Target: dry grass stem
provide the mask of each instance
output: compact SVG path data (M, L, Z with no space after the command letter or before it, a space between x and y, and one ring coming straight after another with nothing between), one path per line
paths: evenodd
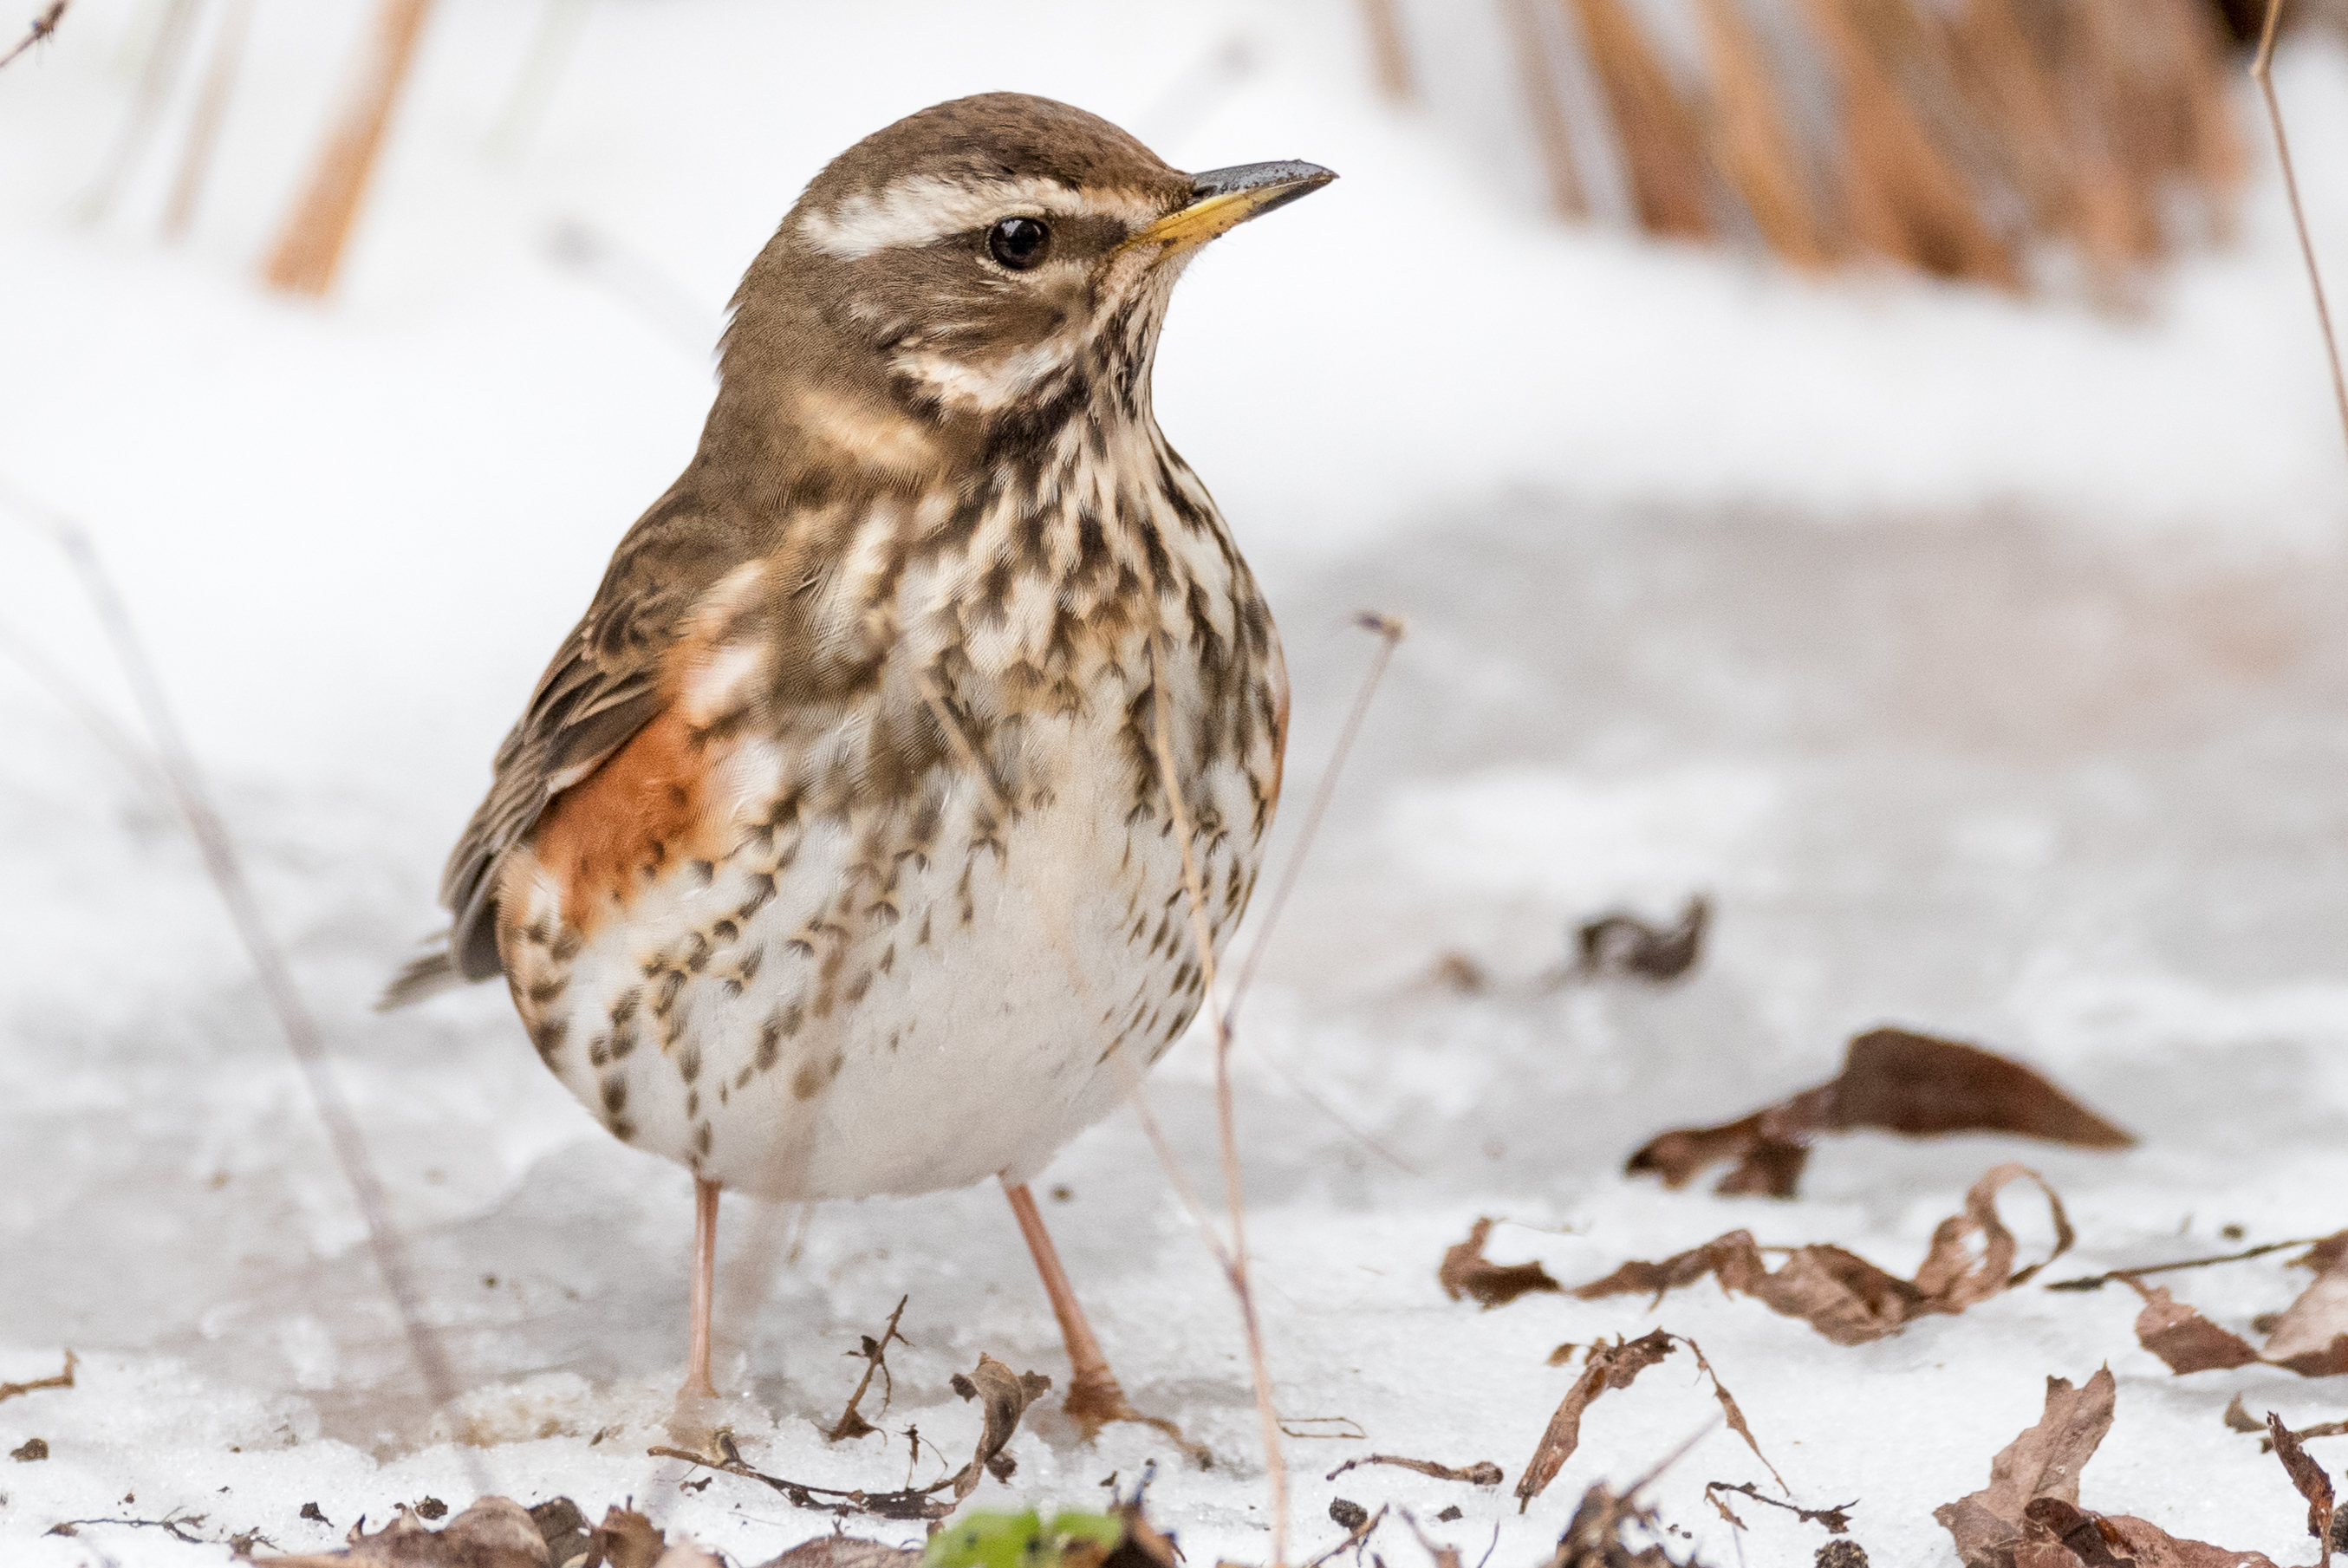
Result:
M2285 0L2270 0L2259 47L2249 70L2260 88L2275 145L2284 186L2323 340L2344 441L2348 441L2348 377L2343 377L2341 357L2325 291L2322 284L2291 154L2284 122L2271 78L2271 66Z
M80 216L88 222L100 222L109 211L156 130L191 46L200 0L170 0L146 54L129 114L109 150L99 180L81 204Z
M333 285L396 107L411 67L432 0L380 0L372 39L363 58L359 79L319 154L309 181L265 263L263 274L271 285L284 291L322 298Z
M4 55L0 55L0 67L4 67L54 33L67 7L68 0L55 0L32 21L25 36Z
M1270 1494L1273 1568L1282 1568L1287 1562L1289 1499L1285 1461L1280 1442L1282 1432L1251 1285L1245 1228L1245 1206L1230 1070L1231 1034L1218 993L1214 941L1194 851L1192 826L1173 757L1167 697L1162 684L1161 634L1152 640L1152 707L1155 745L1160 777L1181 858L1183 879L1200 975L1200 989L1214 1040L1217 1122L1231 1233L1225 1271L1241 1307L1265 1450Z
M145 748L110 716L104 703L9 624L0 621L0 652L15 662L108 751L148 796L149 803L167 812L175 809L168 783Z
M1224 1007L1226 1026L1234 1021L1272 934L1293 891L1332 799L1339 774L1354 744L1395 649L1408 633L1404 620L1376 612L1361 612L1353 624L1379 636L1379 643L1306 810L1298 842L1276 886L1261 925Z
M2314 1245L2328 1237L2272 1242L2231 1253L2194 1258L2170 1263L2116 1270L2099 1274L2050 1282L2044 1288L2054 1291L2093 1291L2109 1283L2129 1281L2157 1274L2197 1268L2250 1259L2290 1248Z
M0 481L0 503L5 503L52 540L74 569L114 652L153 741L164 776L201 852L207 873L225 905L268 1005L275 1014L367 1231L370 1249L435 1408L448 1408L458 1395L455 1374L437 1332L426 1317L405 1241L390 1219L388 1199L327 1054L324 1035L270 927L200 765L185 738L130 611L84 528ZM460 1449L472 1481L483 1494L492 1491L479 1451L469 1445Z
M847 1438L875 1434L878 1430L860 1414L860 1403L877 1373L884 1382L881 1412L884 1416L893 1398L893 1377L886 1365L886 1350L892 1342L913 1347L899 1328L901 1318L911 1298L904 1295L891 1314L880 1336L863 1336L859 1349L848 1354L863 1358L868 1363L839 1420L825 1434L827 1442L837 1442Z

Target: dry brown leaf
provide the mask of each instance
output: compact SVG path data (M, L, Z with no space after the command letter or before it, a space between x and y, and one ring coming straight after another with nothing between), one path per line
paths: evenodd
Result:
M963 1399L983 1399L983 1430L972 1460L954 1477L953 1491L957 1502L968 1497L986 1473L1006 1481L1015 1470L1015 1462L1003 1450L1016 1429L1025 1408L1052 1387L1050 1377L1035 1372L1015 1375L1005 1364L983 1353L973 1373L954 1375L950 1385Z
M2262 1363L2312 1377L2348 1374L2348 1252L2343 1252L2276 1320L2262 1352L2185 1304L2177 1302L2167 1289L2126 1279L2147 1302L2134 1326L2139 1343L2179 1375Z
M344 1551L270 1559L272 1568L551 1568L547 1545L530 1514L510 1499L487 1496L460 1512L438 1532L428 1529L411 1509L403 1508L391 1524L369 1535L361 1522L352 1527ZM613 1568L638 1568L613 1556Z
M1920 1137L1966 1131L2002 1132L2092 1148L2123 1148L2134 1143L2131 1136L2088 1110L2024 1064L1972 1046L1893 1028L1879 1028L1851 1040L1843 1070L1836 1078L1728 1124L1664 1132L1633 1153L1626 1167L1631 1173L1653 1172L1675 1189L1713 1163L1736 1161L1715 1190L1723 1194L1795 1195L1811 1140L1821 1133L1869 1129Z
M1677 1568L1658 1541L1634 1550L1625 1535L1635 1525L1653 1536L1661 1532L1651 1511L1635 1506L1632 1500L1637 1489L1619 1497L1601 1483L1586 1491L1546 1568ZM1693 1560L1684 1568L1700 1568Z
M2270 1439L2294 1487L2308 1504L2308 1532L2324 1546L2323 1556L2327 1563L2335 1506L2334 1495L2329 1476L2306 1451L2297 1436L2285 1427L2278 1415L2270 1411L2267 1419Z
M2281 1315L2270 1335L2261 1358L2311 1377L2348 1373L2348 1249L2333 1251L2327 1265ZM2333 1245L2326 1242L2317 1251Z
M1628 912L1616 911L1582 923L1576 930L1577 974L1584 977L1629 976L1666 983L1684 976L1698 962L1710 913L1709 901L1700 895L1692 897L1674 925L1658 927Z
M1736 1403L1694 1341L1659 1328L1635 1340L1619 1340L1612 1346L1601 1342L1587 1348L1584 1369L1560 1404L1515 1489L1522 1510L1547 1487L1578 1447L1581 1420L1589 1405L1609 1389L1628 1387L1642 1371L1668 1356L1677 1345L1685 1344L1710 1381L1728 1423L1784 1489L1787 1484L1760 1448ZM1564 1349L1550 1357L1550 1365L1560 1364Z
M1964 1568L2013 1568L2015 1550L2025 1538L2027 1508L2035 1499L2049 1498L2077 1504L2080 1472L2112 1425L2116 1384L2106 1367L2077 1388L2063 1378L2049 1377L2043 1416L1992 1460L1990 1485L1934 1511L1934 1517L1951 1532Z
M2146 1301L2134 1326L2140 1344L2178 1373L2230 1368L2259 1362L2259 1353L2242 1338L2211 1322L2190 1306L2176 1302L2167 1288L2127 1281Z
M2348 1231L2343 1231L2314 1244L2308 1253L2291 1262L2291 1266L2309 1268L2321 1275L2348 1259Z
M2147 1521L2132 1516L2098 1515L2096 1520L2100 1533L2123 1560L2132 1560L2136 1568L2277 1568L2263 1553L2233 1551L2196 1540L2173 1537Z
M1550 1419L1515 1489L1522 1511L1548 1486L1578 1446L1581 1418L1589 1405L1607 1390L1629 1387L1641 1372L1667 1357L1673 1347L1673 1336L1660 1328L1636 1339L1590 1346L1584 1370L1571 1386Z
M1488 1217L1477 1220L1466 1240L1447 1249L1438 1271L1438 1283L1451 1300L1472 1297L1487 1309L1508 1304L1530 1292L1560 1292L1562 1288L1538 1262L1504 1265L1493 1264L1483 1256L1483 1248L1496 1221Z
M924 1554L920 1548L891 1546L879 1542L837 1534L808 1540L767 1561L760 1568L914 1568Z
M2076 1389L2065 1379L2049 1377L2043 1417L1994 1457L1989 1486L1935 1510L1934 1516L1951 1533L1964 1568L2276 1568L2263 1554L2229 1551L2201 1542L2178 1539L2138 1517L2097 1515L2079 1504L2080 1474L2112 1425L2116 1396L2116 1382L2106 1367Z
M644 1514L613 1505L608 1508L604 1522L592 1532L590 1556L600 1554L609 1568L656 1568L666 1553L664 1535Z
M1820 1243L1797 1248L1778 1270L1768 1271L1750 1233L1740 1230L1658 1263L1632 1262L1571 1292L1583 1300L1626 1294L1661 1294L1713 1274L1726 1292L1753 1295L1783 1315L1801 1318L1836 1344L1859 1345L1886 1336L1921 1315L1957 1313L2026 1281L2068 1249L2075 1237L2059 1198L2035 1172L2011 1162L1993 1168L1968 1190L1962 1212L1941 1222L1915 1281L1904 1281L1838 1246ZM2054 1248L2045 1259L2012 1273L2017 1243L1996 1213L1995 1198L2005 1186L2024 1178L2037 1185L2048 1201L2056 1233Z

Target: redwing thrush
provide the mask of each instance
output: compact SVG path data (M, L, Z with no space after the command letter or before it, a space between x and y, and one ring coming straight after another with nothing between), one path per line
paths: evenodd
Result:
M1207 923L1219 946L1247 905L1280 788L1288 690L1273 621L1213 501L1154 421L1150 369L1172 284L1204 242L1334 178L1295 161L1183 174L1097 117L1041 98L994 93L922 110L842 153L812 182L744 277L722 345L721 384L693 462L621 542L597 594L495 757L495 780L446 868L448 941L400 975L386 1005L502 974L542 1061L618 1139L690 1166L698 1192L690 1392L706 1392L716 1195L726 1187L785 1201L924 1192L1000 1178L1044 1277L1075 1364L1070 1411L1092 1423L1130 1413L1070 1290L1025 1184L1070 1138L1110 1110L1186 1027L1203 994L1176 823L1187 825Z

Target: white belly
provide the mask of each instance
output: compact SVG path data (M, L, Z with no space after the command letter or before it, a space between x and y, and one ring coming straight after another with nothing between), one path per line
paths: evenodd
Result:
M902 804L758 827L767 802L743 810L740 849L724 861L694 862L660 881L570 955L556 995L546 966L510 963L517 999L551 1070L615 1134L731 1188L784 1201L930 1192L997 1175L1025 1181L1073 1136L1116 1107L1189 1022L1202 991L1178 841L1160 811L1134 820L1132 761L1098 720L1071 717L1027 721L1017 787L1022 807L998 834L988 788L966 774L940 769L927 807ZM1225 760L1187 791L1208 918L1218 947L1243 908L1260 861L1254 799L1241 767Z

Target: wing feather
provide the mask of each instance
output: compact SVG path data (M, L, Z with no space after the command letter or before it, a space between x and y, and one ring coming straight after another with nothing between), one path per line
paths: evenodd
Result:
M521 717L497 749L490 789L459 839L444 870L440 900L453 918L445 938L415 958L387 987L380 1006L402 1006L453 984L491 979L502 972L496 942L496 889L507 854L526 840L553 797L586 778L661 712L663 660L682 636L693 608L705 593L751 553L742 538L673 491L633 527L616 551L595 600L541 676Z

